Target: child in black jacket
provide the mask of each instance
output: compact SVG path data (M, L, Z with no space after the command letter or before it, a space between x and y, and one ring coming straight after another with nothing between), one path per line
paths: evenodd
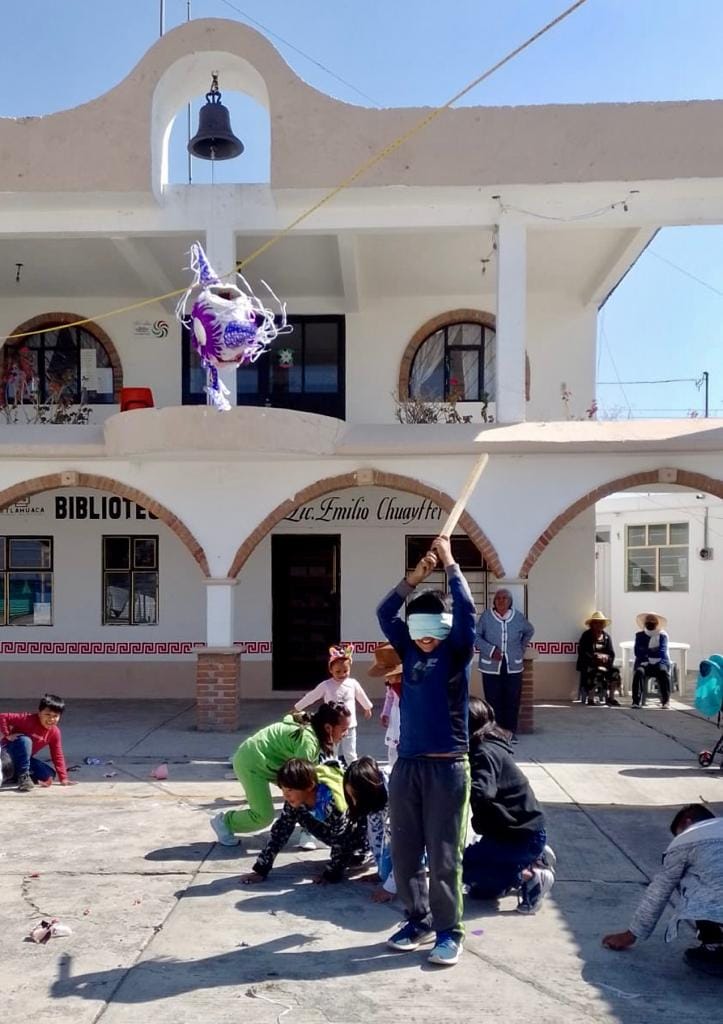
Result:
M519 913L534 914L554 882L554 854L546 844L544 815L526 778L516 764L507 740L495 732L494 711L486 701L472 696L469 707L472 828L482 838L465 849L463 866L464 878L470 897L484 899L497 899L511 889L519 891Z

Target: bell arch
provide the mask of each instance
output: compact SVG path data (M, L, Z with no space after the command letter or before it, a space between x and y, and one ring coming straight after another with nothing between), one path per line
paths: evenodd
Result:
M21 481L0 491L0 509L5 508L21 499L47 491L70 487L86 488L108 492L127 499L151 512L173 532L187 549L205 577L209 577L210 573L207 559L204 549L191 532L179 518L165 506L142 491L114 479L96 474L67 470Z
M578 515L604 498L617 492L650 484L668 484L708 493L723 500L723 481L701 473L669 468L657 468L652 470L632 474L617 478L601 485L586 493L557 516L538 537L527 553L518 574L520 578L526 578L542 553L559 532Z
M333 491L363 486L387 487L428 498L448 512L454 507L454 500L446 493L431 487L414 478L373 469L360 472L352 472L322 479L308 486L273 509L244 540L237 550L227 573L227 578L236 578L255 548L272 529L297 507ZM498 578L504 577L505 573L497 551L472 516L464 511L458 524L479 550L493 574Z

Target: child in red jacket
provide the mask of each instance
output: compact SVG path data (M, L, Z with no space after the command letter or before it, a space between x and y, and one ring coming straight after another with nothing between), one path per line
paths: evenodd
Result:
M0 713L0 740L3 762L11 761L19 792L32 792L35 783L42 786L50 786L56 774L61 785L75 785L68 778L58 723L65 708L64 700L56 695L46 694L40 700L37 713ZM49 749L54 768L34 756L47 746Z

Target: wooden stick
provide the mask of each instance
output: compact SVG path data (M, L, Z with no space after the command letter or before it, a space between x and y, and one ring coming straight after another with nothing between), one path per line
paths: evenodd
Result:
M483 452L478 459L471 471L461 493L441 530L440 535L450 537L456 526L488 462L489 455Z

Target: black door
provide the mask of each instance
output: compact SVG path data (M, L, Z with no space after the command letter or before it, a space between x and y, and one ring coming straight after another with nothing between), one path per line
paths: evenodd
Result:
M273 648L272 665L274 690L307 690L328 676L328 647L340 640L339 566L340 536L314 535L272 535L272 630Z

